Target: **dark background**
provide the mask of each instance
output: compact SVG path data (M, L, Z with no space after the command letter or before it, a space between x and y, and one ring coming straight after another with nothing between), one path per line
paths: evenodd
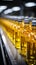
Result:
M11 8L15 6L20 6L21 7L21 11L11 13L8 15L21 15L28 16L32 16L36 17L36 6L34 7L25 7L25 3L30 2L36 2L35 0L10 0L12 1L8 0L10 1L6 0L1 0L0 5L1 6L2 5L6 5L8 10L10 8ZM3 14L4 11L6 10L2 11Z

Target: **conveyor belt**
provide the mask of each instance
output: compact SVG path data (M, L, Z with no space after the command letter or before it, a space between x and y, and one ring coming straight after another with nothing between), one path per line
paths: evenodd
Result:
M2 55L2 61L1 58L0 58L1 61L0 62L2 63L1 65L12 65L10 58L9 58L9 56L5 47L2 39L0 34L0 49L1 49L1 52L0 53L2 54L0 56ZM3 63L2 63L3 62Z
M4 45L5 49L4 51L3 51L3 55L5 53L5 55L7 51L7 56L9 56L9 57L11 64L9 63L9 65L21 65L26 65L25 61L24 63L22 56L21 58L21 54L20 56L17 51L13 45L8 38L5 33L2 29L1 27L0 31L1 29L0 35L1 33L1 39L4 44L1 45ZM4 65L7 65L8 65L8 64L6 64L6 58L5 57L6 55L2 56L4 57L4 63L5 61ZM2 48L3 49L3 46L1 46ZM5 51L6 49L6 52L4 52Z
M0 36L0 65L12 65L9 57L5 47L3 42L1 38L1 34Z
M1 38L0 39L0 45L2 54L4 65L6 65L6 62L4 52L2 42ZM0 36L1 37L1 35Z
M11 52L9 54L8 50L9 52L9 48L7 47L6 51L8 49L7 53L8 53L9 59L10 57L11 63L13 65L17 65L16 61L13 59L13 54L11 58L10 54ZM3 49L2 42L1 44L1 49L4 62L4 65L7 65L5 59L4 50ZM0 39L1 42L3 41L4 43L3 39L2 41ZM6 49L6 46L5 47Z
M4 65L3 60L1 48L1 38L0 40L0 65Z

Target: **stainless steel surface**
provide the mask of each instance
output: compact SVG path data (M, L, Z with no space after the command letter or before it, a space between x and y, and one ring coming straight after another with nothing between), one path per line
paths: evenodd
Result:
M25 65L26 65L25 61L23 61L23 59L21 55L20 56L16 49L11 42L4 31L2 30L4 29L0 28L0 31L2 38L3 41L8 54L11 61L12 65L18 65L16 64L21 63L21 65L22 65L22 61L24 64Z
M2 43L1 37L0 39L0 45L2 54L4 65L8 65L6 64L6 60L5 57L3 48Z
M4 44L8 54L12 64L15 65L13 64L17 65L16 60L14 60L14 58L13 54L10 49L9 47L9 43L6 39L8 38L5 38L3 31L1 29L1 34Z

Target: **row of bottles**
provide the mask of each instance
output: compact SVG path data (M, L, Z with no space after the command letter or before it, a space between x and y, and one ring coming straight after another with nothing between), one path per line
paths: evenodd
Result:
M7 19L1 19L0 24L8 36L11 41L14 45L17 50L24 57L25 61L27 61L29 65L36 65L36 32L35 31L36 31L36 25L35 28L34 28L34 26L32 26L32 21L29 22L29 23L25 23L23 19L21 22L18 22L17 20L15 21L15 20L7 20ZM33 30L34 30L34 33ZM33 28L34 28L34 29Z

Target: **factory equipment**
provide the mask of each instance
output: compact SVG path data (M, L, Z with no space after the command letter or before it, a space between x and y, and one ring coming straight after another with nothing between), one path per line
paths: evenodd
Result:
M25 20L17 21L19 20L13 20L15 19L12 20L4 18L0 18L0 28L1 26L3 30L4 30L8 37L11 41L17 50L19 54L21 54L24 58L26 62L27 60L28 64L29 65L36 65L36 25L31 25L33 24L32 19L30 22L26 23L25 24Z

